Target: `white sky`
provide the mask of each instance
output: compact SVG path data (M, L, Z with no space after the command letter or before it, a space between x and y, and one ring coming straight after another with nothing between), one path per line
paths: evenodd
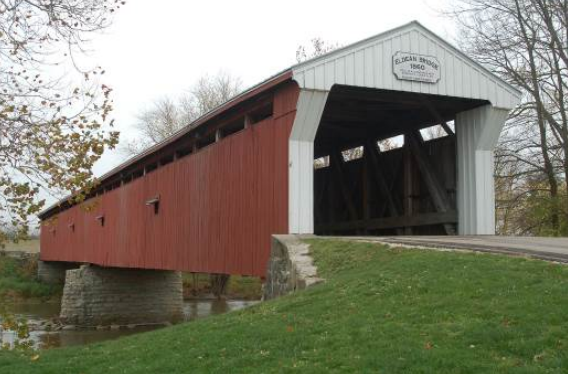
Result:
M308 45L312 38L319 37L327 41L349 44L412 21L417 20L441 36L450 40L454 34L451 20L439 16L438 11L450 0L401 0L383 1L346 0L309 1L288 0L279 2L265 1L234 1L130 0L119 11L111 28L93 40L89 59L106 70L104 83L114 88L115 125L123 140L132 137L136 113L160 97L167 95L177 96L201 76L224 70L241 77L246 87L253 85L295 63L295 53L298 45ZM100 175L125 160L122 155L115 151L106 153L95 167L95 174Z

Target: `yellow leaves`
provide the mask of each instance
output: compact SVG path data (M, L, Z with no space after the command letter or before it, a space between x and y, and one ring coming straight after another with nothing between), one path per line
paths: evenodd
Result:
M429 350L431 350L434 346L432 342L428 341L424 344L424 349Z
M8 105L7 107L6 105L2 111L2 113L13 113L15 110L15 106L13 105Z
M41 355L38 354L31 356L30 359L32 362L38 361L40 357L40 356Z

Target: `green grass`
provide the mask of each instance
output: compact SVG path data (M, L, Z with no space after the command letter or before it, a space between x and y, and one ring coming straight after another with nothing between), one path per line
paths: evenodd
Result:
M37 266L37 261L32 259L26 260L17 260L0 254L0 299L8 301L12 299L18 300L24 298L39 298L43 299L51 297L57 294L61 291L61 287L57 286L42 284L36 280Z
M28 356L12 352L0 353L0 373L277 373L282 372L321 373L565 373L568 369L568 267L545 262L493 255L413 250L387 249L375 244L316 240L311 242L315 258L321 274L327 281L310 289L244 310L104 343L83 347L56 349L40 352L40 358L34 361Z

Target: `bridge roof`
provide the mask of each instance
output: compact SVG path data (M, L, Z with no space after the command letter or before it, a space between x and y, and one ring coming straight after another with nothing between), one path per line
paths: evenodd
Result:
M250 88L192 122L169 137L129 159L100 177L100 189L115 181L125 170L144 165L152 156L171 145L175 142L196 132L199 128L231 110L238 105L266 92L287 81L295 80L302 89L319 90L330 90L334 84L339 84L402 91L419 92L432 94L488 100L495 106L510 109L518 103L521 95L520 91L456 48L414 20L402 26L335 50L307 61L296 64L280 72ZM444 80L437 84L396 80L392 70L393 56L397 51L411 52L438 56L442 67L441 74ZM71 205L70 196L50 206L39 214L40 219L46 218Z

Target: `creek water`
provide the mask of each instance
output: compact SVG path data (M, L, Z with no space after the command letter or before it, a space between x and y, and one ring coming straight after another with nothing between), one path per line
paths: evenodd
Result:
M6 311L16 317L25 318L30 326L30 338L36 348L41 349L88 344L157 329L165 327L163 325L141 326L130 328L95 330L97 329L84 329L49 331L39 328L44 322L50 322L59 315L60 304L54 303L22 303L5 305ZM198 299L196 300L185 300L184 305L184 321L191 321L196 319L241 309L257 303L257 300L228 300L206 299ZM16 337L16 332L3 330L0 326L0 343L12 345Z

